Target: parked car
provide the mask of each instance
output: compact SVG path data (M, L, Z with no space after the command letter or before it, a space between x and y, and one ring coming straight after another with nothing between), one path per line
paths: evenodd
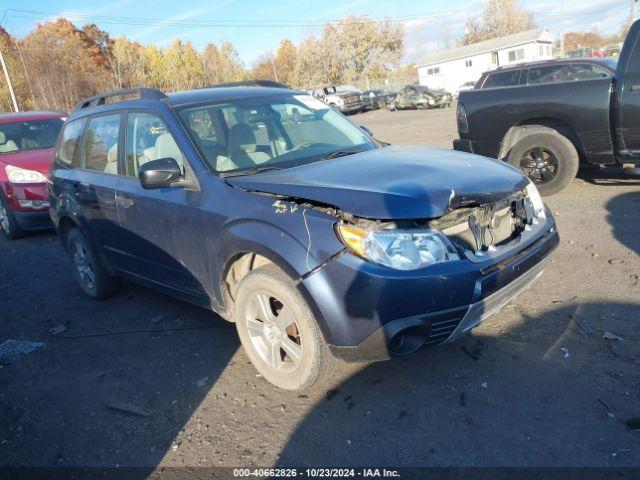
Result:
M448 93L443 91L436 91L432 90L427 87L418 85L407 85L400 90L389 106L390 110L418 109L445 108L449 106L453 100L452 96Z
M467 90L472 90L474 89L477 82L475 81L469 81L462 84L461 84L458 90L458 92L469 91Z
M339 91L333 86L320 89L316 89L311 92L314 97L318 98L335 110L347 115L361 112L364 108L364 103L361 98L359 91Z
M543 195L550 195L564 188L577 173L579 164L587 166L623 162L640 163L640 118L635 114L638 102L634 88L640 80L630 66L640 62L640 47L633 46L639 27L636 25L627 38L624 51L617 63L612 59L577 59L544 61L501 68L483 74L475 89L459 93L457 112L459 139L454 141L454 148L506 161L524 171L536 184Z
M52 228L48 210L47 175L53 159L53 148L66 114L61 112L41 111L33 111L0 115L0 228L6 237L12 240L21 237L27 231Z
M91 298L104 298L115 291L122 276L212 310L235 323L243 348L261 376L283 389L305 389L329 376L337 357L350 361L376 360L411 354L422 346L449 342L463 335L526 288L540 275L559 239L553 218L534 186L517 168L469 154L416 146L392 146L379 142L346 118L304 92L281 88L221 86L166 95L152 88L127 91L128 99L106 103L123 91L85 99L69 117L60 136L51 177L51 214L59 235L72 260L74 274L82 290ZM295 107L314 119L302 122L282 122L280 112Z
M396 94L390 92L386 90L380 89L374 89L372 90L367 90L363 91L361 97L363 101L365 106L365 110L369 110L386 108L391 101L395 98Z

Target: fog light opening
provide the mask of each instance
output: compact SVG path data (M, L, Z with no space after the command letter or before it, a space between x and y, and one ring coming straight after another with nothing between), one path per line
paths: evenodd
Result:
M396 357L405 356L413 353L422 347L425 343L428 337L428 332L426 327L422 326L413 326L400 331L388 340L388 348L391 356Z

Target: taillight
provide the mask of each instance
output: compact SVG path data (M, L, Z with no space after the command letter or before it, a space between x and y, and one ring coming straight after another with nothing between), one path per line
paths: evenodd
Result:
M469 129L466 110L462 103L457 103L457 120L458 130L459 134L469 134Z

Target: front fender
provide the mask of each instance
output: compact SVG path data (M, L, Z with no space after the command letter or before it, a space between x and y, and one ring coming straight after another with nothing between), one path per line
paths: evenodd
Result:
M294 280L299 280L304 274L317 267L344 248L343 244L339 241L334 231L335 217L306 206L300 206L292 212L268 214L265 218L241 219L229 222L216 238L217 254L214 260L214 282L213 289L218 300L223 300L221 288L227 266L231 260L245 253L256 253L267 258L283 270Z

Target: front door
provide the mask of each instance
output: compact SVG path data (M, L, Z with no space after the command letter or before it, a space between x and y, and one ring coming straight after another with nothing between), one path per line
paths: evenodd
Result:
M621 72L625 65L620 64L616 76L618 80L619 84L618 88L622 88L620 95L620 119L619 117L623 145L620 145L623 155L628 156L622 160L632 163L640 161L640 36L634 36L631 30L629 36L626 42L634 42L633 48L631 53L627 67L626 72Z
M115 202L123 233L118 240L121 257L119 267L130 274L173 289L177 292L205 298L208 296L205 286L208 269L206 250L202 237L200 206L201 202L201 192L177 187L147 190L142 187L138 177L139 166L151 160L170 157L175 159L184 171L186 159L177 145L174 137L161 117L157 113L133 111L127 114L125 159L126 175L119 181Z

